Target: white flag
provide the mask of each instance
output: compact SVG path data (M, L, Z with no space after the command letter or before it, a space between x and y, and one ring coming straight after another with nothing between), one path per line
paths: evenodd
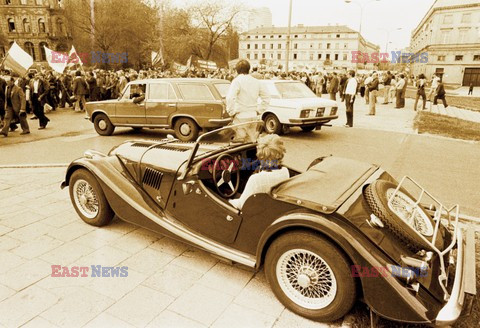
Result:
M160 48L159 52L152 51L151 58L152 62L152 66L154 66L158 64L159 63L161 63L161 65L164 65L164 61L162 51Z
M44 46L45 50L46 58L49 65L53 70L59 73L63 73L64 70L67 64L69 57L65 54L58 52L56 52Z
M15 42L14 42L7 53L4 60L4 66L9 68L20 75L25 75L27 72L29 67L33 66L33 58L26 52Z
M67 66L69 66L69 67L74 65L77 64L83 65L83 64L75 49L73 45L69 53L68 57L68 61Z

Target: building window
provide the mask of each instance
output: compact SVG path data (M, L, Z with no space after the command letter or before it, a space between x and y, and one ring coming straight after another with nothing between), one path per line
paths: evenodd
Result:
M254 55L254 59L257 60L258 59L258 55L256 52Z
M262 59L265 59L266 58L265 53L262 53Z
M330 58L330 54L326 54L326 59L329 60Z
M250 39L250 36L247 36L247 39Z
M446 44L450 42L449 41L450 31L446 30L442 30L444 31L441 31L441 42L442 44Z
M282 38L282 35L279 35L278 38Z
M294 35L294 38L298 38L298 35Z
M342 35L338 34L337 33L336 38L340 38L341 36Z
M48 47L48 44L44 42L42 42L39 44L40 54L40 60L42 61L46 61L46 57L45 48L43 47Z
M254 47L254 49L258 49L258 44L255 44Z
M347 61L348 59L348 55L347 54L343 54L343 61Z
M11 0L5 0L5 4L8 5L12 4L11 3Z
M15 23L13 18L9 18L8 20L8 24L9 32L13 32L17 31L15 29Z
M277 59L279 60L283 59L281 57L281 54L277 54Z
M293 55L293 59L296 60L297 59L297 55L295 52Z
M294 49L297 49L297 43L294 44Z
M330 45L332 44L328 43L327 44L327 49L330 49Z
M61 19L57 19L56 21L57 31L57 35L64 35L65 31L63 21Z
M264 44L262 44L262 49L266 49L266 45Z
M23 18L23 28L24 32L29 33L31 32L31 29L29 20L25 18L24 20Z
M463 55L456 55L455 57L455 61L462 61L463 59Z
M462 23L470 23L471 21L471 13L464 13L462 16Z
M318 60L321 60L322 58L322 54L318 54Z
M270 38L273 39L274 37L274 35L271 35Z
M459 32L459 38L457 43L461 44L465 43L468 31L468 29L460 29Z
M45 23L43 18L40 18L38 21L39 31L40 33L44 33L46 32Z
M449 14L448 14L444 16L443 24L452 24L453 22L453 15Z
M438 61L443 61L441 62L445 61L445 56L443 55L439 55L437 58Z
M255 39L258 39L258 35L257 36L256 34Z
M310 45L310 49L313 49L314 46L312 42Z
M348 43L345 43L344 45L344 49L348 49Z
M250 49L250 44L247 44L247 49Z
M26 42L24 45L25 51L34 59L32 60L36 60L35 52L34 49L34 45L30 42Z
M338 60L339 58L339 54L335 54L334 58L336 59L334 60Z
M313 60L314 56L313 54L310 54L310 60Z
M480 55L474 55L473 58L474 61L480 61Z
M321 49L322 47L322 43L318 43L318 49Z
M247 55L247 59L250 59L250 53L247 53L246 57Z
M266 38L265 34L264 36L263 34L263 38Z
M272 52L270 55L270 59L273 59L274 58L274 54Z
M270 49L274 49L274 45L272 42L270 45Z

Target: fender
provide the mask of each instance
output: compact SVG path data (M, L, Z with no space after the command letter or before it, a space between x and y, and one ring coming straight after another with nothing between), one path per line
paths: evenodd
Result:
M256 254L256 264L258 269L262 262L266 249L274 238L281 232L296 229L305 229L314 230L330 239L342 249L354 264L370 267L384 267L388 261L376 250L374 245L365 240L361 241L338 223L321 215L309 213L292 213L277 219L265 230L259 241ZM416 297L396 278L391 275L380 277L360 277L365 302L377 313L384 317L405 322L420 323L431 323L433 313L429 312L424 303L431 303L430 299L420 299ZM390 302L384 302L383 298L378 295L377 290L382 290L382 295L390 295ZM364 245L372 245L368 248Z
M102 113L103 114L107 116L111 123L111 116L107 114L104 110L94 110L90 116L89 120L93 123L95 116L97 116L97 115Z
M176 114L170 117L169 120L169 126L173 128L173 121L177 118L189 118L193 120L200 128L201 126L195 117L188 114L179 113L181 114Z

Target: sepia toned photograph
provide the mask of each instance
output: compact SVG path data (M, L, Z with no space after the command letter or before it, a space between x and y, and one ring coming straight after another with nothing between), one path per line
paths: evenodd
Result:
M480 326L480 121L480 1L473 0L0 0L0 328L158 327L163 328L476 328Z

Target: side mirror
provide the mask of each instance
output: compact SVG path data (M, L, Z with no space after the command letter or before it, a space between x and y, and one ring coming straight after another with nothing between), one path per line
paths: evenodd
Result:
M194 181L189 181L182 184L182 188L184 195L186 195L192 192L193 188L193 187L195 183Z

